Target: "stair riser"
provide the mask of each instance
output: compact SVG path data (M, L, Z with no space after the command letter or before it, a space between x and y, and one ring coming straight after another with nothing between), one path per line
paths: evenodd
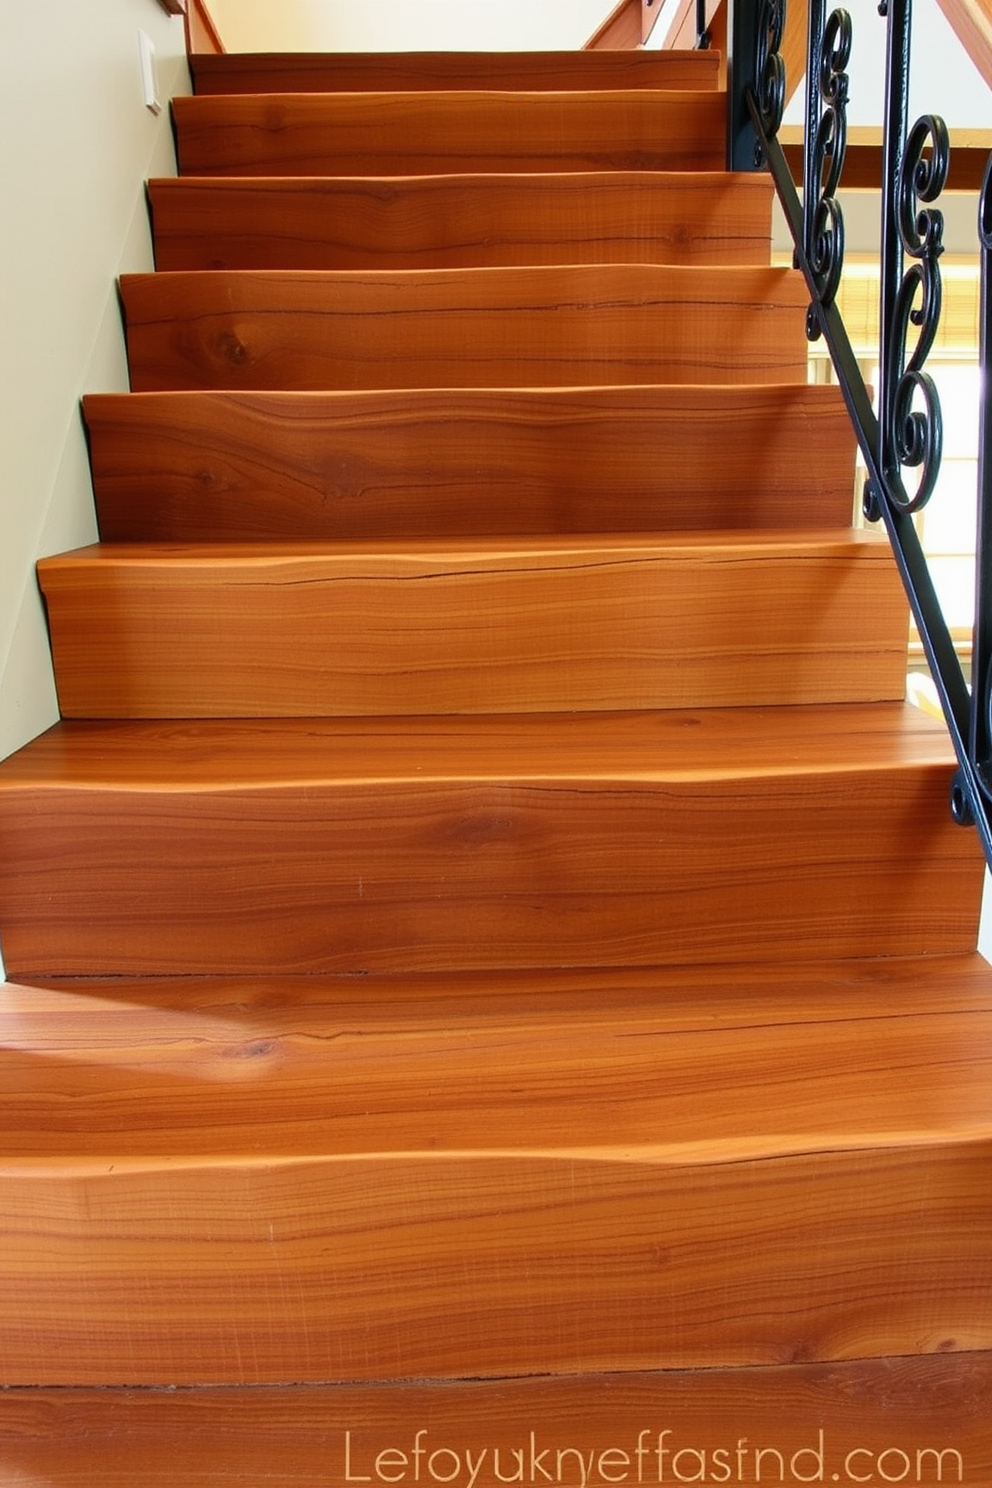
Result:
M900 700L905 688L907 618L902 589L886 543L839 537L745 541L714 536L708 544L639 542L555 546L300 554L162 551L94 549L42 562L39 575L48 606L61 711L67 718L280 717L538 712Z
M855 442L837 390L795 385L767 389L650 388L515 392L328 394L94 395L85 400L101 534L105 541L182 541L443 536L786 527L845 527L850 521Z
M113 1162L53 1186L47 1174L7 1170L0 1187L9 1233L0 1286L5 1383L260 1383L744 1366L992 1347L988 1278L992 1224L992 1147L987 1141L953 1152L934 1145L907 1153L813 1154L766 1163L629 1162L612 1155L375 1158L364 1162L218 1162L205 1169L171 1166L135 1171Z
M190 60L197 95L354 92L472 90L573 91L579 89L717 89L720 59L716 52L607 50L521 53L421 52L413 53L333 54L305 53L193 55Z
M770 244L771 184L763 177L614 174L610 175L321 181L238 181L167 180L151 183L156 265L159 270L240 269L415 269L583 263L768 264Z
M176 98L173 107L181 175L272 176L392 176L498 172L585 172L601 170L712 171L724 169L725 98L717 92L623 92L502 95L489 91L472 93L269 96Z
M137 791L23 790L11 793L0 828L5 963L10 975L86 975L327 971L687 964L962 952L973 948L981 888L974 841L949 821L950 768L889 774L872 771L719 781L705 778L410 782L299 783L279 789Z
M315 389L597 386L639 383L773 383L806 381L805 288L794 274L772 269L704 269L592 266L566 268L357 273L227 272L126 276L122 281L132 391L202 389Z
M60 1488L123 1487L120 1463L140 1463L142 1488L171 1488L209 1472L212 1483L327 1485L355 1481L410 1483L449 1475L454 1488L495 1488L510 1478L575 1486L624 1481L661 1482L694 1481L705 1470L712 1481L762 1481L813 1481L822 1461L826 1483L881 1468L894 1482L908 1463L911 1482L992 1482L992 1445L985 1413L992 1390L992 1355L974 1353L739 1370L636 1373L494 1382L419 1381L387 1385L340 1385L302 1390L10 1391L0 1396L0 1428L15 1481L57 1483Z

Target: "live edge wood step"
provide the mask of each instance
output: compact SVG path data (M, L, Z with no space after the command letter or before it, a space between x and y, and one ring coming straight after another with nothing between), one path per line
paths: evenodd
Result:
M107 541L189 542L306 539L421 538L594 532L835 527L850 523L855 442L838 388L797 383L757 388L724 386L314 393L166 393L89 395L84 400L101 537Z
M725 173L578 173L574 174L443 176L381 179L165 179L149 183L158 270L229 269L306 269L490 267L558 263L768 264L770 251L771 181L759 176L732 178Z
M0 1443L15 1482L52 1484L62 1488L166 1488L199 1480L213 1488L322 1488L354 1481L414 1483L418 1463L426 1480L449 1475L456 1488L498 1488L499 1474L575 1488L579 1485L622 1481L665 1482L706 1470L718 1481L761 1471L767 1483L779 1469L809 1475L823 1466L825 1483L881 1466L891 1477L908 1463L915 1482L992 1483L992 1435L988 1430L988 1402L992 1392L992 1353L977 1352L720 1370L616 1373L479 1382L450 1380L296 1388L8 1390L0 1393Z
M290 1440L299 1484L453 1481L454 1452L432 1459L417 1444L458 1419L474 1446L493 1421L512 1455L457 1488L511 1481L524 1408L561 1408L571 1449L559 1486L641 1480L638 1448L605 1435L656 1403L659 1481L728 1481L743 1443L768 1446L735 1481L868 1481L955 1481L988 1488L992 1284L992 975L973 951L984 869L976 840L947 811L955 764L944 728L901 702L906 622L879 542L849 533L853 446L834 389L807 387L806 291L795 273L768 267L768 184L722 179L725 99L714 54L194 58L197 97L175 102L182 182L152 187L159 272L122 280L133 396L87 400L104 547L44 564L63 708L115 716L64 720L0 767L0 931L9 983L0 989L0 1385L0 1473L69 1488L78 1464L108 1488L166 1469L169 1482L289 1481L271 1443ZM340 1382L315 1462L312 1414L290 1434L280 1391L257 1437L248 1397L178 1388ZM136 1430L108 1452L107 1424L122 1401ZM544 1480L534 1421L524 1423L531 1485ZM37 1395L37 1385L101 1387L94 1398ZM380 1438L387 1409L413 1439ZM205 1456L203 1420L221 1426Z
M982 880L978 843L951 822L947 805L954 764L942 726L904 704L631 713L363 720L62 723L0 767L0 902L8 974L80 975L348 971L716 963L960 952L973 949Z
M230 1383L766 1365L992 1348L992 1087L992 991L977 957L936 960L923 987L913 961L854 963L826 975L821 965L487 977L186 979L9 985L0 995L3 1256L4 1382ZM943 1277L938 1302L920 1280L934 1267Z
M441 91L571 91L587 89L715 90L718 86L720 59L713 51L605 51L345 53L195 54L189 58L196 94L331 93Z
M172 102L177 151L181 175L385 176L488 172L546 172L611 170L708 171L724 169L725 97L717 91L634 91L373 93L179 97Z
M216 271L127 275L121 280L132 390L231 389L329 389L588 386L592 385L805 382L808 377L804 317L808 296L799 277L786 269L637 265L586 265L531 268L345 271Z
M898 700L905 692L908 616L901 583L883 535L840 532L591 537L354 544L102 545L41 561L38 572L48 611L63 718L149 718L531 712Z

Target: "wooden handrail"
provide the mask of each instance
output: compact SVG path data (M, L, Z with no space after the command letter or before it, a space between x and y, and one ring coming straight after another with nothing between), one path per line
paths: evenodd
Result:
M808 20L808 0L789 0L786 12L786 25L780 50L786 69L786 104L791 99L805 78ZM681 0L665 42L666 49L692 48L696 41L696 0ZM710 45L727 55L728 0L707 0L706 13ZM947 0L947 4L956 3L967 4L970 0ZM975 0L975 4L992 4L992 0Z
M582 49L636 49L648 40L661 13L663 0L620 0Z
M988 86L992 89L992 0L938 0L941 9L965 50Z
M173 0L173 3L181 4L185 17L186 41L187 54L205 53L218 54L227 51L215 22L209 11L205 0Z

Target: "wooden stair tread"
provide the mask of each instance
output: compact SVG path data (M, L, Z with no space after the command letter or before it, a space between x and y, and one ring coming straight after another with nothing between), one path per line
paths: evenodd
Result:
M222 494L226 521L43 564L66 709L74 670L117 716L136 708L157 645L186 689L204 686L203 641L220 659L205 689L228 715L257 707L260 673L296 688L316 636L325 667L366 679L326 719L297 691L298 717L64 721L0 768L0 914L9 984L0 990L0 1384L186 1385L470 1378L723 1369L830 1368L829 1390L871 1388L890 1403L878 1361L920 1353L938 1362L910 1383L946 1381L957 1422L976 1376L953 1372L943 1356L992 1350L992 1098L982 1077L992 1046L990 971L973 953L984 869L977 843L947 812L955 761L943 727L897 702L755 705L768 654L790 688L796 648L850 657L884 653L885 695L901 691L906 632L884 548L847 532L850 434L830 475L795 478L808 530L784 535L795 426L835 427L836 395L808 391L800 276L759 264L570 263L591 236L692 254L690 217L723 197L724 107L714 59L574 59L534 59L243 59L196 67L207 94L175 102L177 152L188 182L157 188L162 264L175 240L165 204L278 201L279 223L238 249L259 268L219 269L226 243L197 226L205 267L122 280L135 413L94 401L96 469L125 503L145 501L135 446L152 429L151 508ZM645 663L661 608L685 612L716 569L743 574L744 609L725 583L703 594L733 645L743 707L611 711L613 692L556 693L564 657ZM443 592L454 604L456 645L518 622L513 664L542 674L534 692L501 696L469 645L457 666L482 672L475 716L425 716L424 667L439 669L438 640L409 599ZM365 687L377 666L404 674L403 715L376 718ZM363 501L370 487L390 493L376 514L330 529L312 507ZM747 632L742 615L777 613L772 568L797 600L780 634ZM883 582L833 608L816 591L877 570ZM694 409L706 446L683 462L671 437ZM623 476L587 453L611 424ZM558 216L541 264L511 263ZM612 214L613 173L626 170L630 223ZM677 219L645 213L646 172ZM484 525L510 471L505 532ZM619 646L611 610L648 617ZM427 206L453 218L437 239L416 222ZM682 479L663 534L649 514ZM625 535L606 522L610 500L629 502ZM363 231L372 255L332 267L320 255L359 252ZM69 600L87 629L60 639ZM766 440L779 405L792 432ZM397 507L427 510L391 531ZM305 504L283 533L279 505ZM729 235L725 206L705 231ZM504 228L524 200L541 210ZM729 471L711 479L718 439ZM313 214L348 217L344 235Z
M982 881L979 847L950 820L951 751L940 726L901 704L656 713L359 720L62 723L0 769L0 892L9 975L255 973L276 966L295 972L734 963L880 955L951 954L973 950Z
M793 271L770 268L699 268L637 265L407 271L220 271L127 275L121 281L133 391L218 387L236 389L579 386L663 382L775 383L806 380L805 287Z
M905 688L908 625L906 600L885 538L845 529L833 532L668 534L348 543L103 544L40 561L38 572L48 611L62 717L135 718L473 713L902 700ZM817 614L817 626L798 631L796 613Z
M443 176L363 180L303 178L197 178L154 180L149 184L158 270L416 268L627 262L722 264L769 263L772 183L764 177L734 177L724 173L627 173Z
M725 98L714 90L538 92L488 90L428 93L398 92L177 97L172 101L180 175L394 176L488 171L721 170L725 164Z
M192 54L190 64L197 94L285 92L432 91L443 89L490 88L546 89L556 92L591 86L629 89L718 88L720 59L716 51L605 51L486 52L316 53Z
M945 730L938 722L906 703L575 714L564 721L557 715L357 719L152 721L71 721L57 725L0 764L0 795L28 789L139 791L278 789L301 782L457 781L479 779L580 783L649 781L720 782L938 769L949 771L955 758Z
M882 1462L888 1472L902 1470L901 1451L933 1481L956 1481L958 1461L975 1483L992 1481L992 1441L987 1425L987 1406L992 1390L992 1355L988 1351L850 1361L842 1364L793 1363L755 1368L502 1380L495 1389L475 1381L406 1381L386 1384L180 1390L101 1389L15 1390L0 1392L0 1438L16 1482L57 1484L59 1488L136 1488L173 1488L177 1481L210 1483L211 1488L305 1488L401 1468L404 1458L411 1478L416 1460L448 1473L458 1460L463 1488L478 1465L477 1481L495 1483L495 1452L503 1475L517 1471L518 1451L529 1475L531 1460L561 1482L579 1480L578 1452L591 1482L626 1469L635 1477L642 1447L644 1479L657 1475L659 1432L668 1427L672 1453L688 1448L678 1467L685 1474L703 1462L736 1471L734 1442L747 1430L743 1471L776 1471L779 1458L754 1454L770 1448L802 1472L816 1471L822 1430L826 1481L847 1462L860 1474L897 1443L906 1444ZM925 1443L953 1443L938 1460Z
M0 1148L6 1169L46 1159L84 1169L147 1161L249 1163L272 1158L476 1154L481 1163L499 1152L671 1165L740 1162L825 1151L992 1141L992 1094L986 1074L992 1051L992 970L977 956L930 962L923 976L916 962L854 963L828 977L822 967L514 974L495 977L243 978L143 980L0 986Z
M88 395L84 400L101 534L106 541L193 541L309 539L638 530L842 526L850 520L855 442L838 388L794 383L770 387L614 387L587 389L252 393L198 392ZM811 442L820 454L808 459Z
M992 1107L981 1069L992 1032L987 967L970 960L930 963L932 996L922 993L918 964L854 964L825 1017L795 1020L775 970L755 988L727 972L712 1020L703 998L688 1015L645 1006L646 998L702 992L697 971L683 990L633 975L634 1010L628 1019L621 997L612 1026L570 1006L562 978L529 980L526 1015L512 990L497 1019L419 1031L403 1025L402 1007L415 988L391 988L377 1014L361 1014L351 987L324 1010L324 983L114 983L4 989L15 1044L33 1028L31 1046L6 1053L14 1125L0 1173L7 1236L0 1282L8 1382L201 1383L214 1377L255 1384L300 1378L433 1377L551 1372L767 1365L792 1359L841 1361L917 1350L987 1350L992 1340L988 1292ZM792 992L818 991L824 968L793 969ZM937 1266L943 1278L937 1303L919 1281ZM116 1363L93 1358L94 1332ZM85 1109L90 1141L73 1133ZM911 1010L892 1011L905 985ZM172 1142L155 1150L170 1119Z

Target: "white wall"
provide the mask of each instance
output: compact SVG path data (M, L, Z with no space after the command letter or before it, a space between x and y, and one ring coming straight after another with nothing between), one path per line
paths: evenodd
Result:
M182 21L168 16L157 0L0 0L0 137L3 153L3 229L0 233L0 410L0 758L54 723L58 715L44 615L34 578L35 558L93 541L95 529L89 471L78 402L83 392L126 389L127 377L115 284L118 272L152 267L143 182L151 174L175 174L168 109L157 118L143 105L138 54L138 29L146 31L156 46L162 97L189 90Z
M84 391L127 388L115 283L119 271L152 266L143 183L149 173L175 174L168 109L157 118L143 106L138 55L138 30L144 29L156 44L162 94L188 90L182 23L153 0L0 0L0 135L4 156L3 185L4 230L0 236L0 306L3 433L0 454L0 758L53 723L57 713L43 614L32 574L35 557L91 541L95 532L87 459L77 402Z
M609 13L616 0L277 0L209 0L209 7L229 51L285 50L548 50L581 48Z

